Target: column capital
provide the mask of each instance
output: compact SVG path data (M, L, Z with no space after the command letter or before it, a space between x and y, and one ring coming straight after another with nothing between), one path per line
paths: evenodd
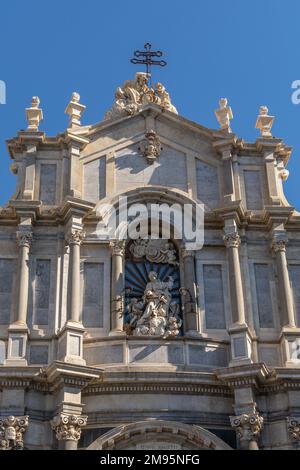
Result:
M124 256L125 252L125 247L126 243L125 240L112 240L109 245L112 251L113 256L114 255L117 255Z
M227 248L231 248L231 247L235 248L239 248L240 244L241 244L241 240L239 235L238 232L231 232L233 233L228 233L223 236L223 240L226 247Z
M195 258L195 252L194 250L190 250L186 248L182 248L181 252L183 259L188 258L188 257L192 259Z
M55 431L57 440L60 441L64 441L68 440L75 441L79 441L81 434L81 428L86 426L88 416L82 415L72 415L61 413L54 417L51 421L51 428Z
M244 414L237 416L230 416L230 421L231 425L235 430L239 439L242 441L252 441L257 439L263 427L263 417L256 412L249 414Z
M77 245L81 245L83 241L86 236L86 233L81 229L71 229L66 235L65 237L66 241L69 245L73 244Z
M287 427L289 436L292 441L296 442L300 442L300 418L290 417L288 417L287 420Z
M275 253L280 252L284 252L286 251L286 247L288 240L285 238L278 238L274 237L272 240L271 244L271 248Z
M26 431L28 427L28 416L11 416L5 417L0 417L0 450L22 450L24 447L23 436Z
M16 233L16 237L17 243L19 247L26 247L30 248L33 239L33 235L32 231L26 230L27 231L22 230L18 230Z

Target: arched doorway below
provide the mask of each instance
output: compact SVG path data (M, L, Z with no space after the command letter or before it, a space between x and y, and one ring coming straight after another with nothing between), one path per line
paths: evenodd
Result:
M186 424L173 421L155 420L150 420L146 421L142 421L120 426L106 433L95 440L86 450L233 450L228 445L214 434L199 426Z

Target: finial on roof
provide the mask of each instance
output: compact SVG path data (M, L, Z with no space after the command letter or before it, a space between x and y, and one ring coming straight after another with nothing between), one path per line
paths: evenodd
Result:
M81 122L80 120L82 115L86 108L86 106L79 103L80 99L80 97L79 93L75 92L73 92L71 98L71 99L65 111L65 113L69 115L69 121L68 128L72 128L81 126Z
M157 57L161 57L163 54L163 52L158 50L159 51L153 51L151 50L152 46L149 42L144 45L144 51L136 50L134 53L135 58L131 59L130 62L136 65L137 64L142 64L146 66L146 73L151 75L151 66L154 65L163 67L167 65L167 62L164 60L155 60L152 58ZM139 58L142 57L142 59Z
M31 103L31 107L27 108L26 109L26 118L28 122L28 125L27 130L34 132L37 132L39 129L39 124L43 119L43 114L42 109L39 108L40 100L38 96L33 96L32 99Z
M260 129L261 137L268 137L266 138L272 137L272 135L271 131L274 121L275 117L268 114L268 110L267 106L260 106L259 113L259 114L256 121L255 128Z
M221 130L224 130L230 133L232 132L231 128L230 127L230 122L233 118L233 115L231 107L227 105L229 101L225 98L221 98L219 101L219 106L220 106L216 111L215 109L215 114L220 126Z

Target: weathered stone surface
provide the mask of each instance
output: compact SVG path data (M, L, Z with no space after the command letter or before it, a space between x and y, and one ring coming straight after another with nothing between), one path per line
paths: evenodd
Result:
M8 325L10 322L11 306L12 300L13 278L14 271L15 267L15 261L12 259L0 259L0 325Z
M84 182L83 180L84 188L84 198L89 201L96 202L100 199L104 198L106 194L106 158L107 157L103 156L84 165Z
M210 346L203 346L189 345L189 365L199 365L210 366L221 367L225 366L228 360L227 355L225 348L221 348Z
M246 199L246 205L248 210L258 210L262 209L263 205L262 195L261 180L261 176L259 170L244 170L243 174L244 176L245 191Z
M146 159L141 155L138 149L138 145L135 145L116 153L115 159L116 175L116 186L119 191L125 191L140 186L155 185L169 186L187 191L187 179L186 158L184 154L176 150L164 145L160 155L156 161L151 165L148 164Z
M170 344L168 345L162 345L153 343L155 344L138 345L140 344L131 344L129 347L129 362L136 363L140 363L175 364L184 364L183 353L183 348L179 346Z
M47 325L48 323L50 294L50 284L51 262L50 260L40 259L36 259L35 284L35 293L34 302L35 308L34 323L40 325Z
M97 365L115 363L123 363L123 345L103 345L95 347L97 346L89 347L85 348L84 356L89 365Z
M196 158L196 166L197 188L197 196L200 201L208 205L211 209L219 205L220 199L219 190L218 171L217 167L206 163Z
M259 323L261 328L270 328L274 327L274 323L272 305L271 293L270 284L271 270L270 265L257 263L254 266L256 286L257 302L259 319Z
M39 199L46 205L52 205L56 203L56 189L57 167L55 164L50 164L42 163L40 167L40 192Z
M95 327L103 327L103 309L104 287L104 267L103 263L94 263L84 262L84 276L83 299L83 325L88 328Z
M204 292L205 306L205 311L206 327L209 329L224 329L226 326L225 320L224 301L223 285L222 272L222 267L219 265L204 265L203 268Z
M30 348L30 355L29 360L30 364L46 365L48 362L48 349L49 349L47 345L31 345Z

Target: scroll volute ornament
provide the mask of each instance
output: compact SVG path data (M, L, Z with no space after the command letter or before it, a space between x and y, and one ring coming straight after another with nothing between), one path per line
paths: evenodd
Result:
M81 434L81 428L85 426L87 422L87 416L83 416L69 415L61 413L61 414L54 417L51 422L52 429L55 431L57 440L61 441L66 440L79 441Z
M287 423L288 433L291 440L295 442L300 442L300 419L298 418L294 418L288 417L287 419Z
M256 413L250 414L244 414L237 416L230 417L231 425L235 430L239 439L242 441L247 441L254 440L258 439L260 433L263 427L263 417Z

